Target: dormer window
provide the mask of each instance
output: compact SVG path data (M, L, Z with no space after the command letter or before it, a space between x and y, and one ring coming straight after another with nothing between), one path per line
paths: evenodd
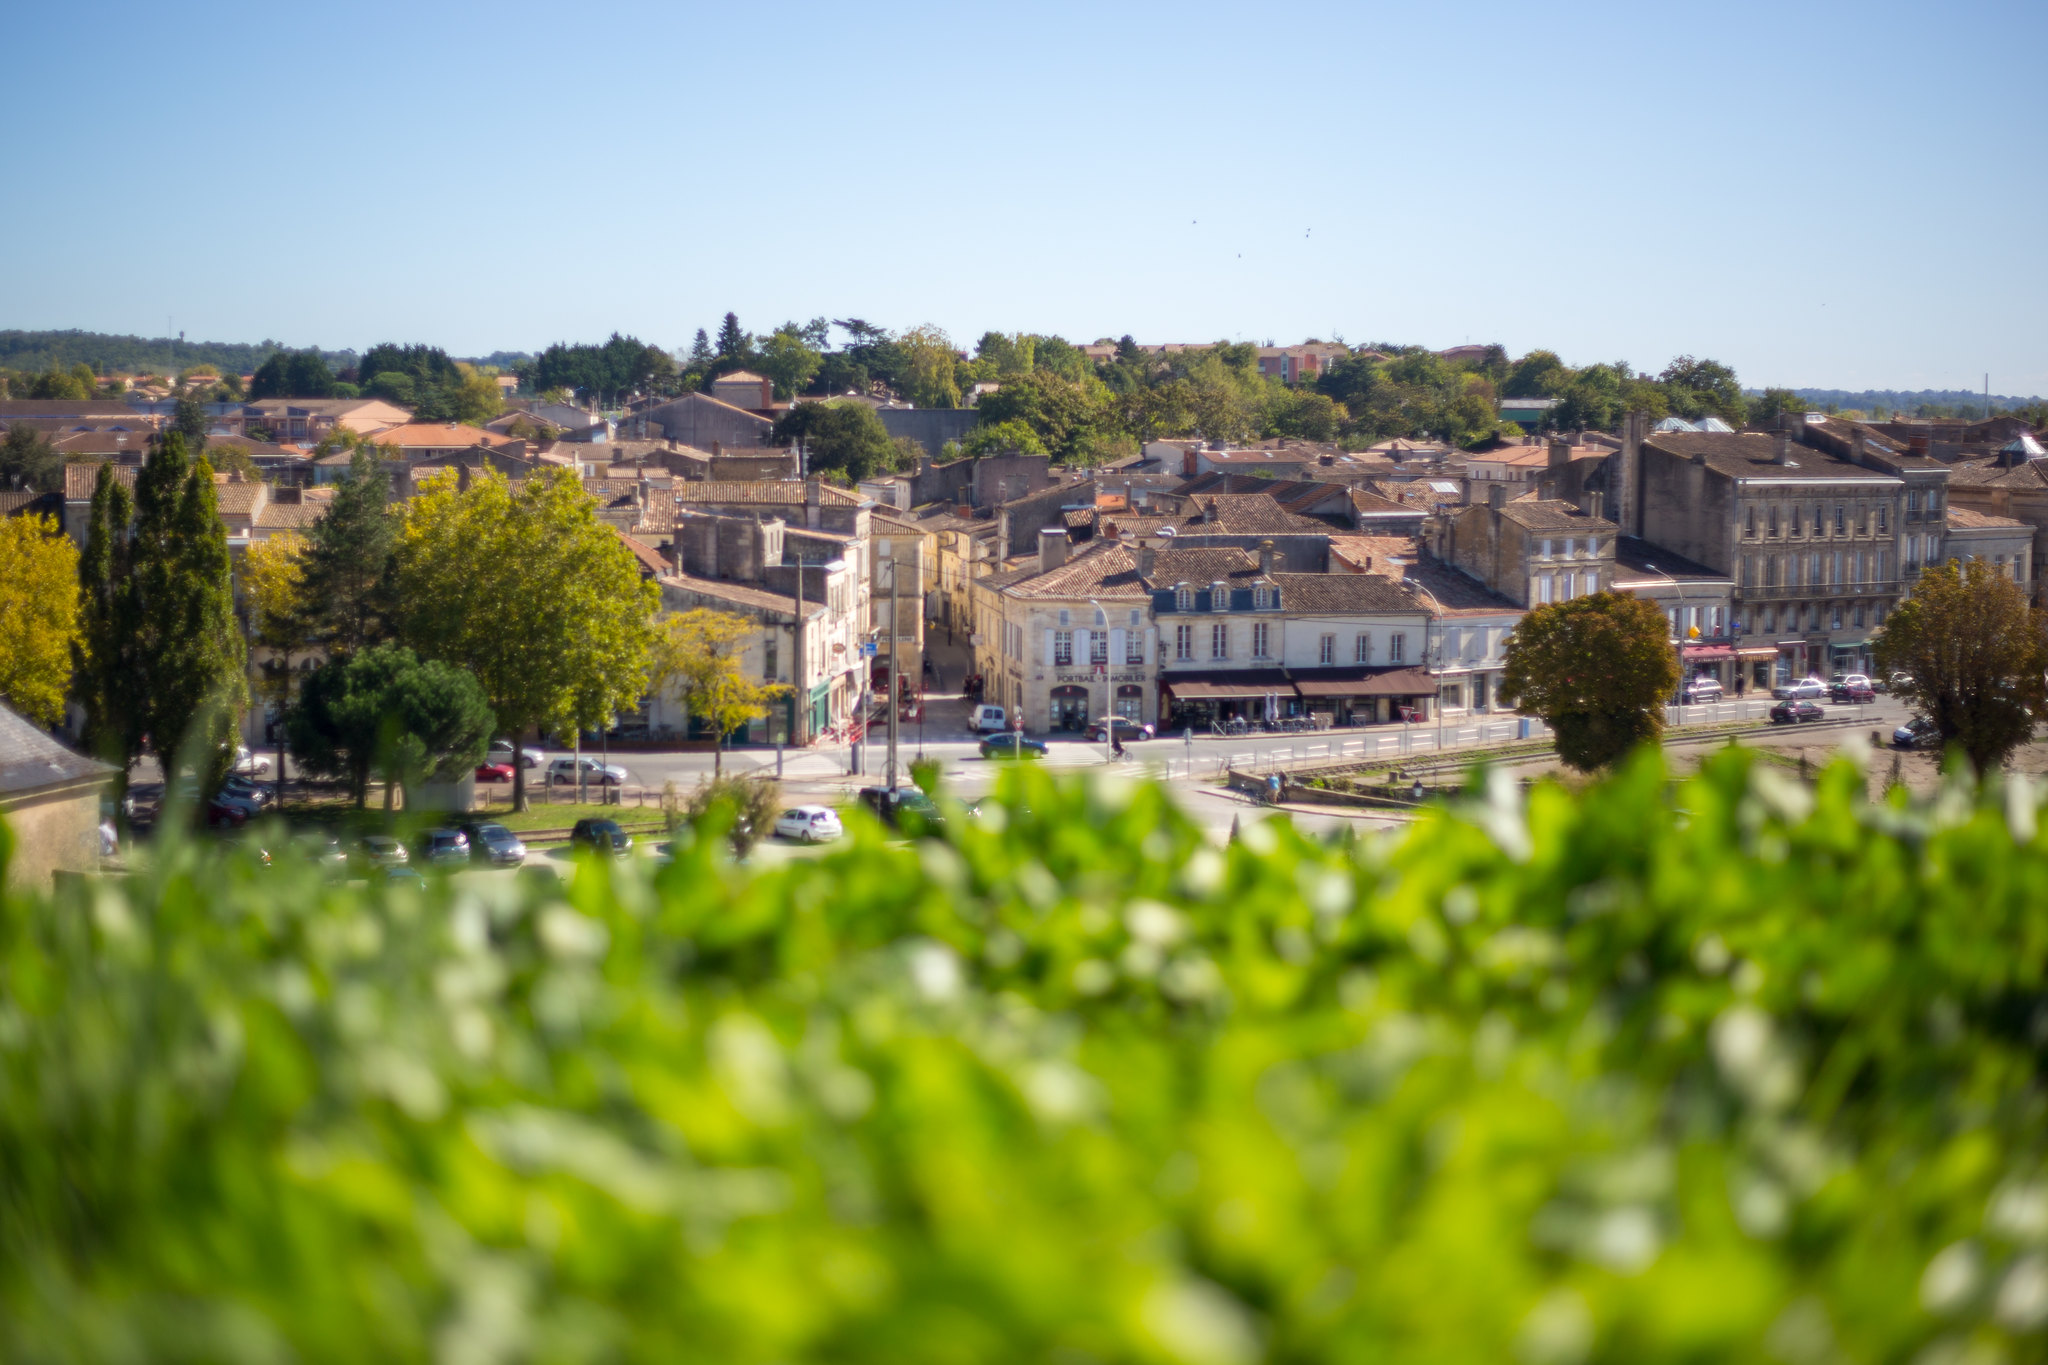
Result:
M1229 589L1225 581L1217 580L1211 584L1212 610L1221 612L1230 610Z
M1262 610L1272 609L1277 606L1277 590L1269 584L1260 584L1255 587L1253 596L1255 609Z
M1190 584L1183 582L1176 585L1175 592L1175 606L1177 611L1188 612L1194 610L1194 590Z

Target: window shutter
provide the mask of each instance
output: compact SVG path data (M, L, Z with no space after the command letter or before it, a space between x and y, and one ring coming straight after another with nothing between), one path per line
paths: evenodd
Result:
M1043 662L1048 667L1053 664L1055 656L1055 631L1049 627L1045 632Z
M1076 667L1087 667L1092 660L1091 645L1091 632L1087 629L1077 629L1074 633L1074 663Z
M1109 663L1112 668L1122 667L1126 662L1126 631L1121 628L1112 628L1109 633Z

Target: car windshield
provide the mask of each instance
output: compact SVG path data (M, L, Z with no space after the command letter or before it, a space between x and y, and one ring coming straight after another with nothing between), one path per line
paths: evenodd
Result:
M512 837L511 832L501 824L492 823L475 826L474 837L479 840L491 843L509 841Z

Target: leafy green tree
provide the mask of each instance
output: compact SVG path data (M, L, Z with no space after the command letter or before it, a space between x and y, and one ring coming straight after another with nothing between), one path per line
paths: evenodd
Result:
M271 398L323 398L332 396L336 380L318 347L312 347L302 351L280 350L269 357L253 373L250 388L250 399L256 401Z
M615 332L601 345L556 343L543 351L523 377L530 387L543 392L558 389L574 392L580 399L606 407L615 406L634 391L651 391L658 385L672 385L676 374L673 358L660 348L639 342L636 338Z
M1596 365L1580 370L1564 388L1551 415L1552 424L1559 430L1607 430L1616 426L1627 409L1623 388L1627 367Z
M1554 352L1538 349L1525 354L1510 367L1500 385L1501 394L1506 397L1553 397L1558 395L1572 378L1572 372Z
M646 688L659 590L640 578L637 562L616 531L598 519L595 503L572 471L550 467L514 486L492 471L460 490L452 472L429 481L406 506L393 566L401 637L423 656L459 664L477 676L504 732L517 739L538 725L564 731L602 725L619 711L637 705ZM525 807L524 767L515 766L515 803Z
M410 408L418 402L414 378L400 371L385 371L373 374L362 386L361 392L366 396Z
M304 568L306 598L314 615L314 637L337 652L358 653L384 636L391 604L389 577L399 523L389 507L390 480L373 447L357 444L348 473L339 483L326 513L312 525Z
M756 364L760 372L772 381L774 396L779 400L787 400L804 391L816 376L822 364L822 356L807 340L802 328L793 322L785 324L762 342Z
M315 615L306 594L306 541L294 534L281 534L250 544L245 552L241 574L250 646L267 649L272 656L263 666L267 687L276 699L281 713L287 713L293 702L294 683L293 658L309 647ZM277 794L280 804L283 798L285 737L281 728L278 735Z
M25 424L8 426L4 439L0 439L0 487L48 492L63 488L64 457L41 431Z
M1087 386L1042 369L1005 382L1000 390L984 397L978 406L983 424L1023 423L1035 432L1046 450L1059 460L1076 459L1106 427L1116 423L1107 389L1091 378Z
M673 689L691 716L705 723L718 743L714 750L714 778L722 776L722 753L725 740L736 730L766 715L768 702L789 692L787 688L748 677L740 654L757 627L745 617L702 608L664 618L652 650L651 690Z
M1747 409L1735 371L1721 362L1682 355L1673 360L1658 377L1674 413L1689 420L1707 416L1717 416L1739 430L1745 425Z
M1663 705L1679 684L1679 666L1668 636L1668 620L1654 603L1626 593L1601 592L1529 610L1506 643L1500 695L1521 714L1540 717L1553 730L1560 759L1583 773L1607 767L1641 743L1654 742L1663 728Z
M2004 573L1979 559L1964 564L1946 563L1924 569L1909 598L1893 610L1872 646L1875 665L1884 674L1904 673L1896 689L1934 723L1944 743L1959 748L1979 774L1989 773L2032 737L2035 723L2048 717L2048 632L2042 612L2029 607L2024 590Z
M1795 392L1787 388L1768 387L1757 398L1748 400L1748 422L1754 426L1767 429L1773 428L1782 416L1801 417L1808 409L1808 404Z
M16 711L46 726L61 721L73 671L74 651L82 640L79 620L78 551L53 518L40 515L0 517L0 694Z
M778 442L801 442L806 472L839 475L852 483L895 468L899 452L874 410L863 402L798 402L775 423L774 436Z
M1031 373L1035 369L1036 337L1023 333L1012 335L991 331L982 336L976 346L977 358L987 362L993 367L994 377L1000 379Z
M26 391L22 396L33 399L56 399L79 400L91 398L95 387L89 367L84 367L84 377L80 375L78 366L67 372L53 365L46 372L27 380L24 385Z
M982 422L970 430L960 448L962 454L973 458L1010 453L1039 455L1047 453L1037 434L1027 423L1014 419L997 423Z
M1343 409L1327 395L1305 387L1281 392L1272 397L1267 408L1267 429L1270 434L1322 442L1334 441L1346 414Z
M235 615L231 564L218 509L212 467L204 458L189 460L182 434L168 432L136 475L134 524L127 546L129 579L116 585L116 627L123 636L139 718L169 776L188 763L207 792L225 777L233 759L237 721L247 701L245 644Z
M949 336L935 325L926 324L908 330L897 341L907 354L907 364L903 382L904 396L916 406L927 408L955 408L959 406L960 393L955 374L957 352Z
M288 742L303 771L346 781L352 801L363 807L373 776L414 793L423 781L454 782L482 758L495 720L476 679L462 668L436 660L421 661L409 648L388 642L356 655L334 657L307 677L300 700L287 715Z

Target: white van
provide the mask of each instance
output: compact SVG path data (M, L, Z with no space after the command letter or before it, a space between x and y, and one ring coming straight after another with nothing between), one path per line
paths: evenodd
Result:
M982 704L975 708L970 721L970 728L973 733L985 735L1006 732L1008 725L1005 709L1000 705Z

